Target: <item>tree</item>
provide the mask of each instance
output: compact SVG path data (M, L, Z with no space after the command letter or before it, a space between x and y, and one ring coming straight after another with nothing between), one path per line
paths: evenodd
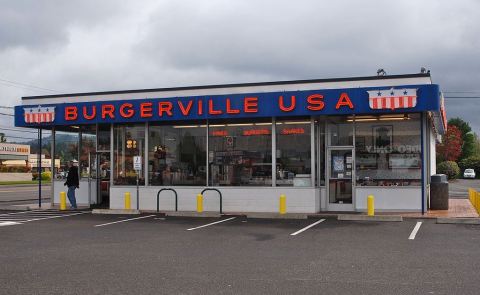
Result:
M437 157L439 162L448 161L457 161L462 153L462 147L463 143L462 136L460 129L457 126L453 125L452 126L448 126L447 131L445 135L441 144L437 145Z
M469 124L460 118L456 117L457 118L451 118L448 122L448 129L452 126L456 126L461 132L461 136L463 141L461 154L459 158L460 159L464 159L471 156L475 154L475 137Z

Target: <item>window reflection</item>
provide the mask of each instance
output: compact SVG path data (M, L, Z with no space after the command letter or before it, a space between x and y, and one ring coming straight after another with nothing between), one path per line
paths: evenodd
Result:
M178 125L176 126L150 126L149 133L149 184L154 185L206 185L206 125Z
M68 165L70 161L78 161L78 153L79 135L78 131L69 132L59 131L55 131L55 158L60 159L60 167L55 178L58 179L66 179L68 170Z
M276 182L277 186L311 186L311 123L309 120L303 121L280 121L276 122L276 153L277 177Z
M271 186L272 172L272 130L272 126L271 122L243 122L232 124L211 124L209 134L209 154L210 176L210 184L214 186Z
M91 157L95 157L93 153L96 151L96 125L88 125L86 126L82 126L81 150L79 162L79 172L81 178L88 178L90 169L89 166L89 154L91 154Z
M365 116L358 116L355 118L356 122L355 138L356 146L356 171L357 185L362 186L408 186L421 184L421 131L420 116L417 114L409 114L407 115L399 114L397 115Z
M114 127L114 185L135 185L137 175L133 165L133 156L140 156L144 159L145 124L140 125L118 125ZM144 177L141 171L139 174L139 183L143 185L144 183ZM142 171L144 168L144 161L142 161Z

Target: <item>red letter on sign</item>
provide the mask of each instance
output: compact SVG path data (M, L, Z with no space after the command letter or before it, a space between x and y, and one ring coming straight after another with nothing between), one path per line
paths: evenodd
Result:
M193 104L193 100L189 100L187 106L185 107L182 102L183 101L179 101L181 100L177 101L178 104L182 114L185 116L189 116L187 115L189 114Z
M115 109L114 105L108 104L106 105L102 105L102 119L105 119L107 115L111 118L113 119L115 118L114 111Z
M167 101L163 101L165 102L160 102L158 103L159 109L159 116L161 117L163 116L163 112L167 112L165 113L169 116L173 116L172 111L173 106L171 102Z
M152 111L152 103L141 103L140 106L140 117L143 118L148 118L153 116Z
M95 118L96 114L96 107L94 104L92 107L92 111L91 115L88 115L87 112L87 106L83 106L83 117L88 120L91 120Z
M203 113L203 101L199 99L198 102L198 115L202 115Z
M227 98L226 101L226 112L229 114L239 114L240 112L240 110L238 109L232 109L231 106L231 102L229 98Z
M336 109L338 109L343 106L347 106L351 109L353 109L354 108L352 103L347 93L341 93L341 95L336 105Z
M120 114L123 118L131 118L134 114L133 105L129 103L125 103L121 105L119 110Z
M213 100L211 99L210 98L208 102L209 104L209 114L214 115L222 114L222 111L221 110L217 110L213 109Z
M283 96L280 96L279 99L279 106L282 111L287 112L294 110L296 105L296 97L292 95L291 98L290 102L290 106L289 107L285 107L284 103Z
M258 111L258 98L256 97L246 97L244 100L244 112L247 113L257 113Z
M77 107L75 106L69 106L65 107L65 120L68 121L72 120L76 120L78 116L77 111Z
M325 105L323 101L323 95L319 94L313 94L307 97L307 101L308 105L307 104L307 109L315 111L318 111L323 109Z

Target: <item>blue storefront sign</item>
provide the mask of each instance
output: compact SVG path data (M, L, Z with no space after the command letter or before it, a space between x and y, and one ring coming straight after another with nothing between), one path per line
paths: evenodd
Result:
M441 107L439 85L405 85L406 86L364 88L331 89L319 90L251 93L241 94L161 98L110 100L73 103L24 105L15 107L15 127L39 127L104 123L129 123L153 121L175 121L209 119L257 118L266 117L336 115L371 114L440 111ZM75 97L66 96L66 100L75 101Z

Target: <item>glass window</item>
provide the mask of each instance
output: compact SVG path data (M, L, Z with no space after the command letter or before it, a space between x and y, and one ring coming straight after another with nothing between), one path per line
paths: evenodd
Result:
M176 126L150 126L149 129L148 165L149 173L149 185L206 185L206 125L178 125Z
M360 186L409 186L421 184L421 131L420 116L417 114L411 114L407 115L399 114L400 115L364 116L358 116L355 118L356 122L355 140L356 154L356 183Z
M231 124L211 124L209 127L209 146L210 184L214 186L271 186L272 171L272 126L271 122L242 123Z
M144 171L144 163L145 125L141 125L120 125L114 126L114 185L136 185L136 179L137 175L133 165L133 156L142 156L142 171ZM139 183L143 185L144 183L144 175L141 171L139 174Z
M333 117L329 119L329 138L330 138L329 142L330 146L353 146L353 119L345 117Z
M82 126L81 132L82 136L81 141L81 151L79 159L79 170L81 178L88 178L90 169L89 168L89 154L91 154L91 161L94 161L95 155L90 153L95 153L96 149L96 125L88 125L86 126Z
M98 151L101 151L110 152L110 140L111 142L110 135L110 125L108 124L100 124L102 125L98 125L98 130L97 134L98 142Z
M78 154L79 134L77 130L71 132L57 131L55 133L55 158L60 159L60 167L56 176L54 177L57 179L65 179L69 168L69 162L73 160L74 161L78 161Z
M294 121L276 121L276 155L277 159L276 164L276 182L277 186L311 186L311 122L308 120L301 121L298 120Z

